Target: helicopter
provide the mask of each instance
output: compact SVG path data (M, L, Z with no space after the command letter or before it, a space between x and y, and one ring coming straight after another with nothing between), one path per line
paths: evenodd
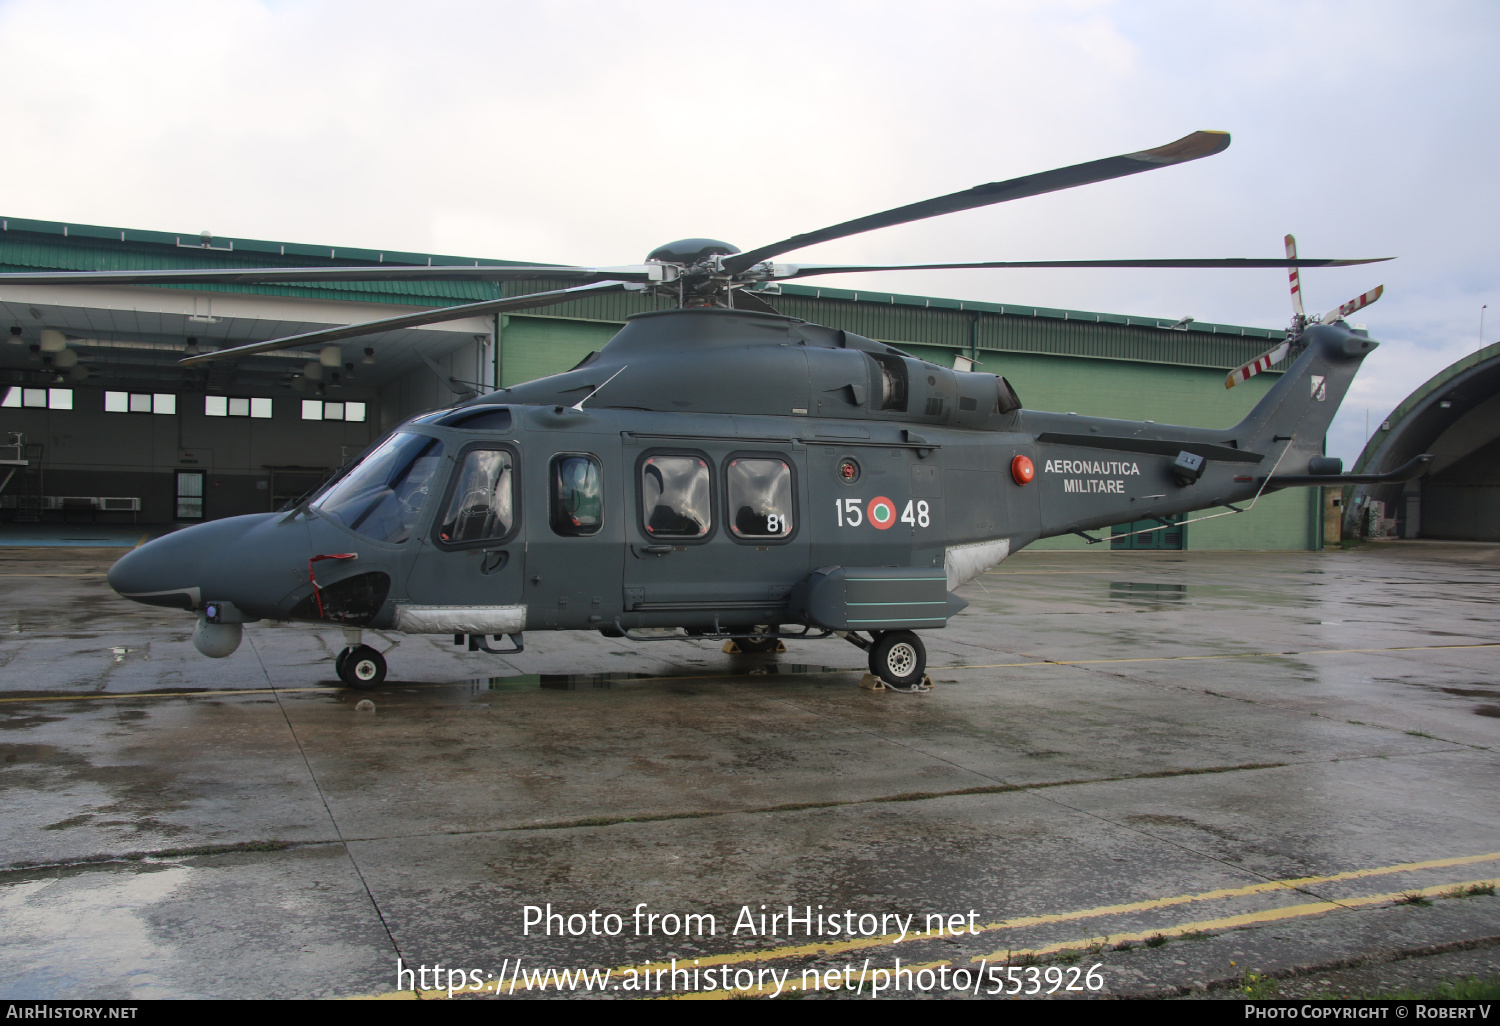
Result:
M673 298L676 308L635 314L605 346L566 372L509 387L406 420L294 508L197 524L145 543L113 564L108 582L124 598L196 614L194 645L207 657L235 652L245 624L267 619L341 627L346 644L334 663L339 678L354 689L378 686L388 664L365 634L446 634L472 652L523 652L526 630L590 630L633 640L718 638L742 652L777 652L785 639L839 637L867 651L870 673L893 690L922 689L927 659L919 631L941 628L968 604L954 590L1037 539L1072 533L1097 543L1099 528L1211 509L1230 516L1276 488L1405 480L1422 472L1417 460L1387 475L1348 475L1322 452L1322 439L1361 362L1379 344L1343 320L1344 307L1313 323L1301 309L1297 269L1376 262L1372 259L1299 259L1289 235L1286 259L1048 260L877 265L780 263L777 258L804 247L885 227L1173 166L1223 151L1229 134L1199 131L1164 146L1002 181L869 215L746 251L713 239L687 239L656 248L641 265L590 267L553 265L258 268L0 274L0 283L237 284L370 280L562 280L567 287L362 322L187 356L189 366L489 313L534 309L594 293L631 290ZM781 315L756 288L779 281L854 271L1024 267L1289 268L1296 316L1285 342L1230 375L1226 388L1290 356L1289 368L1240 423L1220 430L1029 411L1003 376L926 362L878 340Z

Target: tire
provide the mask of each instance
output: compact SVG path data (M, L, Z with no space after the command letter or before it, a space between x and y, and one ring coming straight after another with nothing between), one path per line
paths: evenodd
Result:
M348 656L353 649L347 646L336 656L335 663L336 674L342 681L344 678L344 670L343 668Z
M871 649L869 661L871 672L882 679L886 684L901 688L909 688L921 683L923 679L926 659L925 648L920 638L914 632L903 630L882 632Z
M773 654L777 652L779 640L774 637L754 636L735 638L734 642L743 654Z
M341 663L337 663L340 679L351 688L362 690L370 690L379 685L385 678L387 667L384 657L370 646L362 645L346 651Z

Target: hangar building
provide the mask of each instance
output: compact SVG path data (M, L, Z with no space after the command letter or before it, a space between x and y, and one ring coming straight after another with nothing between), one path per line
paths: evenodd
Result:
M1388 472L1421 453L1435 456L1424 477L1404 484L1361 486L1353 491L1346 528L1371 533L1368 521L1373 503L1379 503L1377 519L1394 520L1399 537L1500 542L1500 342L1482 348L1452 364L1419 387L1396 408L1367 443L1352 472L1373 474Z
M8 520L107 518L162 524L274 510L299 497L406 417L467 397L567 369L606 343L631 313L663 308L665 301L632 293L590 297L522 314L478 317L350 340L326 367L317 351L282 351L185 368L177 362L187 352L238 345L428 307L451 305L571 285L541 280L516 283L387 282L278 285L106 287L93 284L7 287L0 291L0 446L0 518ZM1155 318L801 286L787 283L760 293L785 314L871 337L948 367L961 355L1009 379L1028 408L1212 427L1233 425L1268 390L1276 375L1268 372L1226 392L1223 376L1285 336L1281 330ZM0 218L0 269L11 271L408 264L470 266L504 261L191 235ZM1115 542L1133 547L1211 549L1316 549L1324 543L1319 490L1293 489L1263 497L1252 512ZM1039 542L1045 547L1082 548L1077 538Z

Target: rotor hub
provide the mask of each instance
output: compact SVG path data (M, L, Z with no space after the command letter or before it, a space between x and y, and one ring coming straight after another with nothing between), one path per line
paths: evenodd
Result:
M711 260L713 257L733 255L741 252L737 247L721 241L702 238L680 240L662 245L653 250L645 259L649 262L655 262L679 264L689 267Z

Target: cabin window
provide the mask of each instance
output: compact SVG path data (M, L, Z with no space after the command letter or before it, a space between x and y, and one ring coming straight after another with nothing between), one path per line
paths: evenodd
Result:
M710 533L712 526L710 470L707 461L697 456L681 455L654 455L645 459L641 465L640 480L643 525L647 534L654 538L704 538Z
M603 508L603 491L601 467L598 460L591 456L579 454L561 454L552 460L550 514L550 523L555 533L565 536L583 536L596 534L602 526Z
M398 543L406 541L427 498L443 454L443 442L431 437L403 432L394 435L367 456L313 505L321 512L360 534L381 542Z
M792 475L790 467L781 459L741 457L730 460L726 472L728 521L734 536L746 539L778 539L790 537L793 529L793 508Z
M455 545L499 540L509 535L515 523L515 475L511 452L503 449L471 449L465 454L444 513L437 528L439 541L446 544Z

